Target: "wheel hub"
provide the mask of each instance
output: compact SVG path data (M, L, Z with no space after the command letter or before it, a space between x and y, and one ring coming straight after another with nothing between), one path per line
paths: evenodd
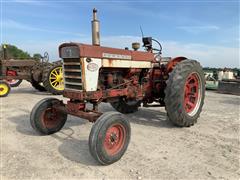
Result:
M185 111L190 115L195 115L195 111L198 109L201 97L201 84L199 76L197 73L193 73L188 76L185 84L184 97L184 103Z
M49 108L47 109L43 112L42 121L45 127L49 129L56 127L57 123L58 123L58 119L56 110L52 108Z
M110 127L109 127L106 133L104 144L105 149L109 155L113 155L119 152L123 146L126 138L126 134L125 130L123 126L119 124L115 125L114 125Z
M118 141L116 133L112 133L109 140L110 140L111 144L114 144Z

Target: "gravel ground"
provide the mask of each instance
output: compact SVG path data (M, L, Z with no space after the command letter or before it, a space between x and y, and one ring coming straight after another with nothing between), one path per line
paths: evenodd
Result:
M132 134L130 144L127 151L121 160L109 166L101 166L91 157L88 147L88 138L92 124L85 120L69 116L67 122L62 130L55 134L48 136L38 136L30 126L29 117L32 107L40 100L51 95L44 93L37 92L25 81L20 87L12 89L11 93L8 97L0 99L1 105L1 179L88 179L205 179L240 179L239 157L240 153L240 144L239 137L240 125L239 121L240 103L240 97L231 95L224 95L209 91L206 94L205 104L200 118L195 126L188 128L178 128L173 126L166 118L166 113L164 109L159 107L149 108L142 108L136 113L127 116L131 122ZM104 112L114 110L109 104L101 104L100 110ZM53 96L61 99L61 96Z

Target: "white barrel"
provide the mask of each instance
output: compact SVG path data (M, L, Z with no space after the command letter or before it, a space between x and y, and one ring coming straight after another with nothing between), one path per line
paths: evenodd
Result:
M224 75L223 71L219 71L218 74L218 80L222 80L223 78L223 73Z

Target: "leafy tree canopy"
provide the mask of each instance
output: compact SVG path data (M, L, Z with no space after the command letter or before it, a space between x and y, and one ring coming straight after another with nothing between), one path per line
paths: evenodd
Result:
M1 46L0 52L1 58L3 58L3 54L5 54L2 52L7 52L6 53L6 55L9 60L9 58L18 59L27 59L31 58L30 54L29 53L22 50L13 45L9 44L5 44ZM4 50L5 47L5 51Z
M42 55L38 53L34 53L36 54L33 54L33 58L37 60L40 60L42 57Z

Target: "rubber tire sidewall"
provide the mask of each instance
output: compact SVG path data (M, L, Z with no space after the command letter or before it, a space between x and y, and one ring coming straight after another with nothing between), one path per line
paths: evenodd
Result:
M204 103L205 93L205 80L203 71L201 66L197 61L193 60L185 60L180 62L174 67L173 71L169 74L169 78L167 81L167 86L165 90L165 107L170 121L176 125L182 127L188 127L194 125L197 121L197 120L200 115ZM185 94L184 90L186 81L188 77L188 76L193 73L197 73L200 80L202 84L201 85L201 90L202 94L201 101L198 108L197 112L192 116L188 115L184 107L184 94Z
M103 165L108 165L113 163L119 160L123 156L127 149L130 141L131 133L131 129L129 121L125 118L122 117L122 114L115 112L107 112L100 116L96 123L92 126L91 132L89 136L89 147L91 155L93 156L96 161ZM126 138L123 146L121 150L116 154L112 156L109 156L104 148L104 142L107 129L108 129L111 125L119 123L124 126L124 127L126 131Z
M54 98L45 98L38 102L33 108L30 115L30 121L32 128L36 130L39 134L46 135L52 134L61 130L65 123L67 119L67 113L62 112L62 115L59 117L62 117L62 119L58 126L54 128L49 129L43 126L43 125L40 118L41 118L41 113L42 115L43 111L50 107L55 102L59 101L58 99Z

